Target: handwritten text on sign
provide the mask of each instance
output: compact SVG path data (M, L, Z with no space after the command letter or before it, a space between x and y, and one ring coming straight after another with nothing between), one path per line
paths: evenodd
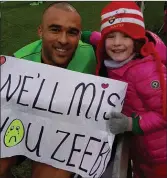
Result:
M1 67L1 85L0 89L1 99L1 124L0 128L1 138L1 157L8 157L16 155L24 155L33 160L45 163L53 166L59 168L74 172L84 177L100 177L104 172L111 155L111 145L109 147L108 139L109 137L107 125L107 113L112 110L121 111L126 91L127 84L122 82L100 77L96 77L92 75L84 74L63 69L52 66L36 63L24 60L20 60L6 56L6 62ZM114 139L114 135L110 137L110 145Z

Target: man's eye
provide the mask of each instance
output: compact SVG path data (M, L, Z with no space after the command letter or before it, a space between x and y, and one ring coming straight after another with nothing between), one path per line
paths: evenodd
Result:
M74 31L69 31L68 34L73 36L77 36L79 33L80 32Z
M56 28L51 29L52 32L58 32L56 33L60 32L60 29Z

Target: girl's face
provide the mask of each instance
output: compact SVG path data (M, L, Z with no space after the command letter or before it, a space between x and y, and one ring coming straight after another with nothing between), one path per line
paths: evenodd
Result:
M109 34L108 34L106 39L105 42L105 47L107 55L111 58L112 58L112 60L120 62L125 60L129 58L134 52L134 41L128 36L123 33L119 32L113 32Z

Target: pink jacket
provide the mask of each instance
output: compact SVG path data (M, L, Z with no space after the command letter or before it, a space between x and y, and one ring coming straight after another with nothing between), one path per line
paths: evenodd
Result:
M134 112L141 116L139 123L141 128L144 132L144 136L139 136L137 135L132 138L132 146L133 152L132 158L135 164L135 160L142 165L161 164L166 164L167 160L167 124L166 120L162 116L162 91L159 82L159 73L157 69L155 61L151 55L141 59L133 60L127 64L120 68L114 69L107 69L108 77L114 79L124 81L128 83L128 88L127 93L124 104L123 113L129 117ZM152 35L156 42L156 48L161 58L163 63L166 64L167 53L167 49L163 42L159 38L159 37L154 34L150 32L148 32ZM166 81L166 67L167 66L163 65L163 69L165 78Z
M163 83L166 87L166 70L167 48L159 37L151 32L148 31L147 34L152 36L155 43L155 47L158 53L161 60L162 66L160 64L163 74L160 78L160 73L157 67L156 59L151 55L147 56L142 59L133 60L123 66L119 68L113 69L107 68L108 77L114 79L127 82L128 86L127 93L124 104L123 113L128 116L131 116L132 113L137 113L141 118L139 122L140 127L143 131L145 135L135 135L132 137L131 150L131 157L136 168L140 168L139 170L135 170L135 174L139 176L144 178L142 174L141 175L141 170L147 174L148 174L148 177L152 177L150 173L155 165L165 165L167 161L167 119L164 119L162 111L162 102L164 101L162 96L163 91L159 81L163 78ZM97 75L100 68L97 64ZM164 82L165 77L165 84ZM147 175L144 176L147 177Z

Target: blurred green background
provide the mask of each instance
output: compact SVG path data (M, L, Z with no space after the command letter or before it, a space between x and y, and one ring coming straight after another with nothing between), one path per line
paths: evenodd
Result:
M13 2L9 2L1 3L1 20L0 18L1 28L0 51L1 54L10 55L17 50L22 47L29 43L38 39L37 32L37 28L40 23L40 20L43 9L52 2L45 2L37 6L30 6L30 2L26 1L19 2L15 1ZM100 14L101 10L108 2L104 1L92 2L94 1L84 2L76 2L70 2L80 13L82 17L83 21L83 29L88 30L100 30ZM163 24L164 10L163 11L164 1L146 1L146 7L144 13L146 28L152 31L157 33ZM160 34L161 38L165 41L167 41L164 36Z

